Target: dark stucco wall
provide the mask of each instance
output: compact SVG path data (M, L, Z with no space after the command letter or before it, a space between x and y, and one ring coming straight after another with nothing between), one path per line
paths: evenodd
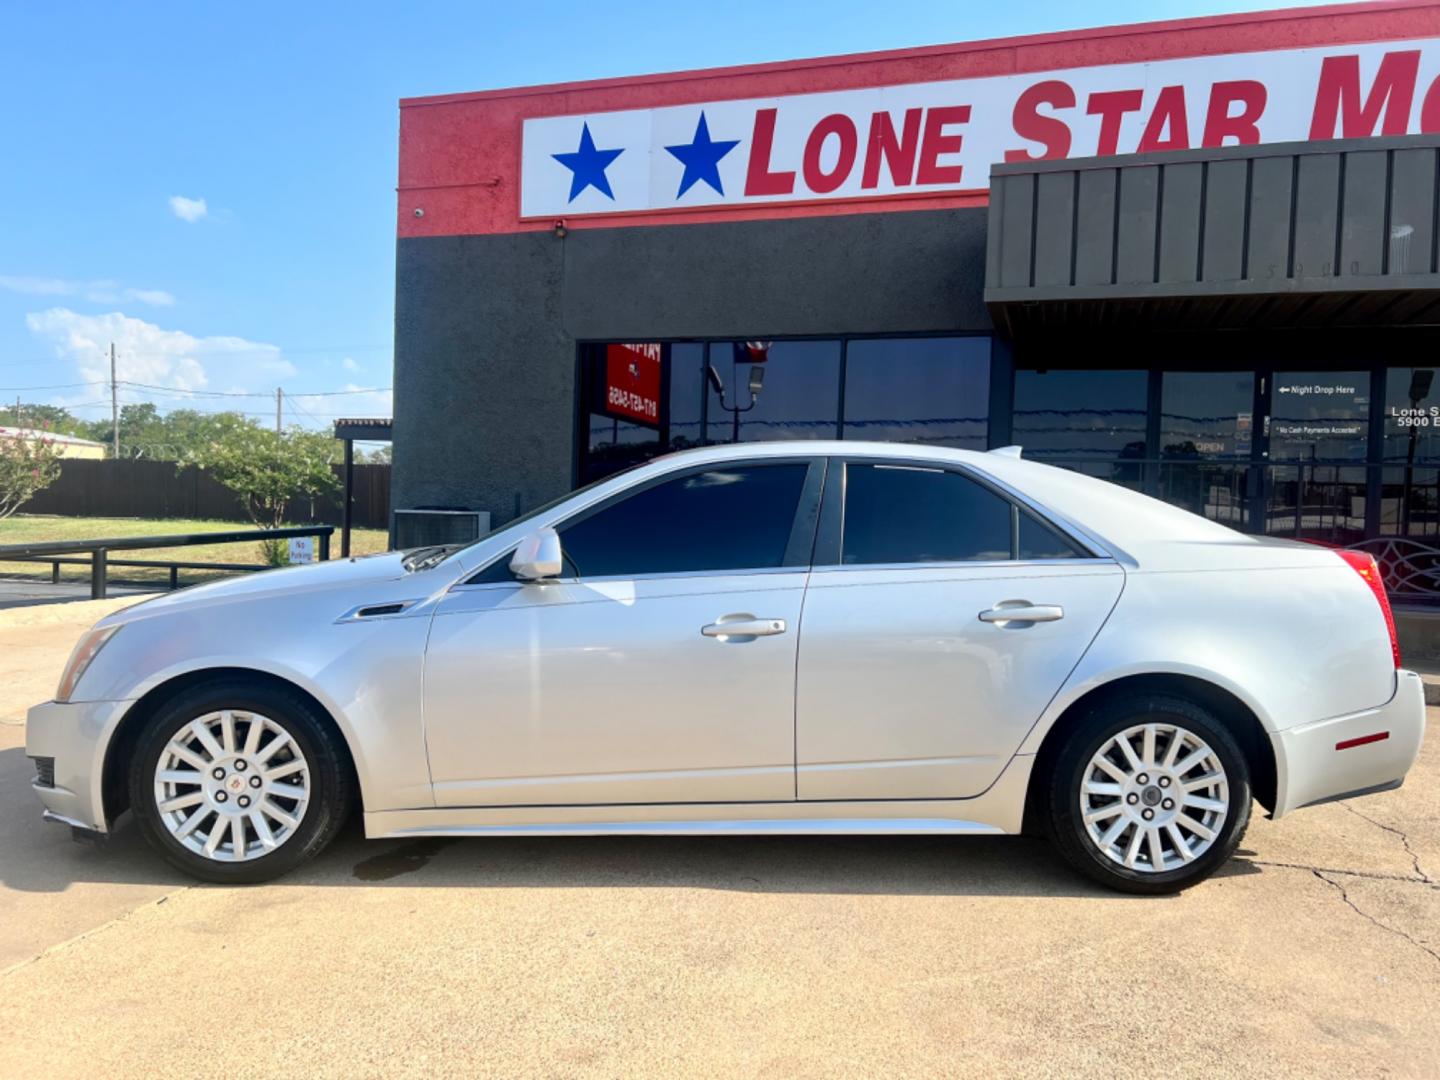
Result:
M983 302L986 212L983 208L935 212L897 212L699 225L573 230L563 239L547 233L401 240L397 255L393 508L445 506L491 511L495 525L568 490L573 482L577 341L988 330L991 324Z

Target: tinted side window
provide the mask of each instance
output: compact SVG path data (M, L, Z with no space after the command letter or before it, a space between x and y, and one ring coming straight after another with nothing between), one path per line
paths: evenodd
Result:
M593 577L771 568L782 565L808 469L805 463L720 467L657 484L559 530L569 572L581 577Z
M847 468L841 562L848 564L871 564L1006 560L1011 558L1011 503L958 473L921 467L851 464Z
M1024 560L1063 559L1085 557L1086 553L1077 549L1072 543L1045 524L1021 510L1019 514L1018 541L1018 558Z

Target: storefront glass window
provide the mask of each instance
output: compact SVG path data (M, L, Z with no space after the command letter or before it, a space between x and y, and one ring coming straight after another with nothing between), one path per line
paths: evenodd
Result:
M707 375L708 441L716 443L786 440L832 439L836 437L839 405L839 380L841 345L837 339L816 341L718 342L708 345L709 371Z
M1125 464L1145 457L1148 372L1139 371L1020 370L1015 375L1013 441L1023 447L1027 455L1131 486L1139 486L1143 474L1140 464Z
M1270 461L1364 461L1366 456L1370 407L1370 376L1368 372L1276 372L1271 401Z
M851 340L846 353L845 414L843 432L845 438L939 445L981 450L987 447L990 350L989 337Z
M704 372L704 346L697 343L627 343L586 346L582 354L583 393L586 404L586 453L582 456L581 483L586 483L666 452L702 445L701 407Z
M1208 460L1250 457L1252 448L1255 375L1248 372L1166 372L1162 375L1160 438L1160 457L1173 460Z
M1390 368L1386 373L1386 386L1384 408L1384 458L1388 461L1440 461L1440 386L1435 379L1437 368Z

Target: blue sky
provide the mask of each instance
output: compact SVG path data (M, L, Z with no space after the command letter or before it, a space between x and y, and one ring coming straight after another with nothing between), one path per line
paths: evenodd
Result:
M120 349L120 378L164 389L123 391L122 401L154 400L160 407L233 407L273 415L273 400L211 396L218 392L303 394L391 385L397 102L400 97L898 47L1288 5L1190 0L1024 3L830 0L820 3L739 0L703 8L665 3L251 3L50 3L9 0L0 11L0 145L6 147L0 197L0 399L71 403L87 419L109 414L106 387L78 384L104 378L103 349L113 336ZM387 413L387 393L294 398L292 416L313 427L339 415Z

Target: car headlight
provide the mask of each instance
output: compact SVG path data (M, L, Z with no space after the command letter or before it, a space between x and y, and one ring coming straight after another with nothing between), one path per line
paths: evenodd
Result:
M93 628L84 635L73 650L62 675L55 697L56 702L68 702L85 672L104 646L120 628L120 624Z

